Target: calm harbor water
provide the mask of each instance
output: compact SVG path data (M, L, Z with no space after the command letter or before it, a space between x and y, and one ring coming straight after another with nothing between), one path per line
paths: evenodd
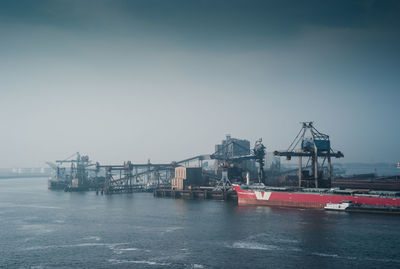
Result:
M152 194L140 193L105 196L97 195L93 192L83 193L67 193L47 190L47 178L27 178L23 179L0 179L0 267L5 268L400 268L400 216L357 214L311 210L263 207L239 207L235 203L209 200L185 200L162 198L154 198Z

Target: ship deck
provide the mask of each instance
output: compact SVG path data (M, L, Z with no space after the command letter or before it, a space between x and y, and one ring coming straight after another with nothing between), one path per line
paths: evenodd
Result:
M240 188L245 191L251 191L274 192L288 193L309 194L332 195L349 196L366 197L370 197L379 198L377 197L386 198L400 198L400 192L388 191L373 191L362 189L349 189L327 188L310 188L288 187L278 187L266 186L254 185L256 186L250 185L241 185Z

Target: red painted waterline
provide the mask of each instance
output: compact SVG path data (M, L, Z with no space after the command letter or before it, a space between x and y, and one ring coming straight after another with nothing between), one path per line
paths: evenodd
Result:
M300 193L290 192L272 192L268 200L261 200L257 199L254 191L250 190L243 190L239 185L234 185L234 188L238 196L238 204L268 205L287 206L296 207L300 207L323 208L328 203L340 203L343 201L351 201L359 204L379 206L395 206L400 207L400 198L367 197L345 195L323 194ZM266 192L261 191L263 197Z

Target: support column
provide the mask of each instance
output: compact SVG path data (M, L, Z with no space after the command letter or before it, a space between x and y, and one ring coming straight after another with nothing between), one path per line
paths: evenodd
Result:
M313 159L314 171L315 187L316 188L318 188L318 161L317 150Z
M298 187L301 187L302 183L301 185L302 177L302 158L300 155L299 160L299 169L298 174L299 172L298 177Z
M331 186L332 178L332 170L331 161L331 157L329 153L328 158L328 181L329 187Z

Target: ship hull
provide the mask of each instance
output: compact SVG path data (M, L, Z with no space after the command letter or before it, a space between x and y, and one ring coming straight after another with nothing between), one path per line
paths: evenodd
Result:
M308 203L292 201L267 201L251 199L242 198L238 198L238 204L241 205L253 205L274 206L290 207L309 208L322 208L327 204L313 203Z
M48 181L48 189L51 190L64 190L65 188L68 184L68 183L63 181L57 180L52 180L52 179Z
M244 190L238 185L233 185L238 195L238 205L255 205L278 206L292 207L311 208L317 208L322 209L329 203L340 203L343 201L350 201L357 204L376 206L387 206L400 207L400 198L369 197L345 195L322 194L306 193L284 192L249 190Z

